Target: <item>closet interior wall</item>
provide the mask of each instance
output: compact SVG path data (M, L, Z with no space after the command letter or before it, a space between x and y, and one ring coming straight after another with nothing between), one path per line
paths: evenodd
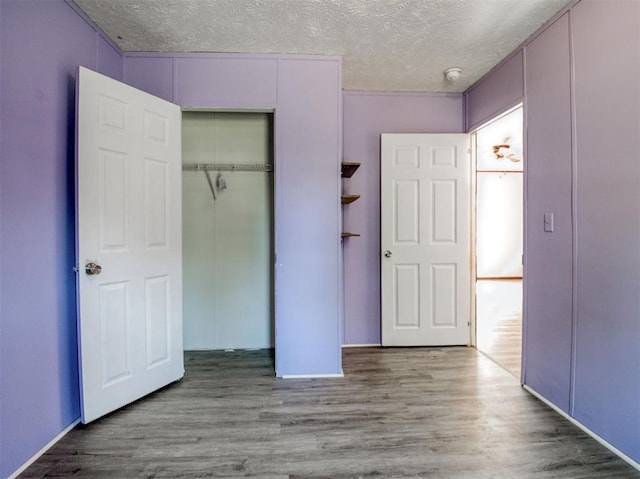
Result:
M273 319L273 275L271 261L273 246L273 188L272 173L265 171L228 171L208 170L211 186L204 171L183 171L183 218L184 348L188 350L272 348L274 344ZM273 156L272 114L266 113L183 112L183 164L271 165Z

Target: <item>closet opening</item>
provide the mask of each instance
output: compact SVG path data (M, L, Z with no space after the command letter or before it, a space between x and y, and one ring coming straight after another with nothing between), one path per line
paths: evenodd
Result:
M274 170L273 112L239 112L183 111L182 124L183 192L183 341L185 351L256 349L273 349L275 340L274 325Z
M523 109L520 105L477 130L473 135L475 146L475 251L476 345L478 350L488 356L515 376L520 378L521 368L523 297L523 213L524 209L523 182L524 178Z

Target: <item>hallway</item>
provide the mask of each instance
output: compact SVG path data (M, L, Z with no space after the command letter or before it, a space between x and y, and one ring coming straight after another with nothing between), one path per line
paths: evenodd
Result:
M272 351L187 352L185 379L90 425L76 428L19 477L26 478L61 477L104 478L257 477L264 479L305 478L519 478L640 478L639 473L521 388L514 377L472 348L365 348L344 350L344 379L275 380Z
M509 372L519 379L521 372L522 340L522 279L512 279L510 280L477 280L476 287L477 348Z

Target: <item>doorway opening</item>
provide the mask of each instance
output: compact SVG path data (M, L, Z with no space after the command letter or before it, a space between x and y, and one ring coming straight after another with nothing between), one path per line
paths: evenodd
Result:
M273 260L274 255L273 156L273 114L261 112L232 112L184 111L182 120L183 198L183 314L184 350L204 350L274 349L274 283Z
M473 135L475 147L475 242L476 348L514 375L519 378L521 373L522 327L523 253L523 181L524 177L523 120L523 109L520 105L477 130Z

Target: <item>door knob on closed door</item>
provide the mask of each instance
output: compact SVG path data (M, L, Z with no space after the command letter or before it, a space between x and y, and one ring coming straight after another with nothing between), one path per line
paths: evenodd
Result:
M85 271L87 275L97 275L101 273L102 269L102 268L99 264L92 262L90 262L85 265Z
M389 250L385 250L384 253L383 253L386 258L390 258L392 256L392 252Z

